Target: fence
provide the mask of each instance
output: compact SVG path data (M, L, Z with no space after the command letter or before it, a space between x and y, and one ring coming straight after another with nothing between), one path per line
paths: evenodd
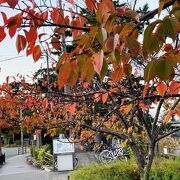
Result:
M18 147L18 155L23 154L24 154L28 151L27 150L26 146L22 146L24 147Z

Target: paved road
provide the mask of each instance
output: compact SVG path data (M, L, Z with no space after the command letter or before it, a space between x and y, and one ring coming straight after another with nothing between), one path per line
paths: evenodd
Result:
M19 155L17 156L11 157L7 159L6 164L1 167L0 170L0 180L67 180L68 178L68 174L67 172L63 173L59 173L49 172L37 169L32 166L27 164L26 159L27 155Z
M16 147L8 148L10 147L7 148L3 147L2 150L3 154L4 152L6 156L6 160L7 159L11 157L16 156L18 153L18 148Z

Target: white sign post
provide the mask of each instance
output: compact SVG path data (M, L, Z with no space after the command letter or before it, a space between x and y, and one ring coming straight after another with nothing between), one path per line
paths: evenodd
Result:
M67 139L54 139L53 142L53 154L57 156L57 170L60 171L73 170L74 168L73 164L74 148L74 143L71 142Z

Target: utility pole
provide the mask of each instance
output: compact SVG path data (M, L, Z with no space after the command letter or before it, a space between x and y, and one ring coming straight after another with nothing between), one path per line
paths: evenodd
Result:
M47 68L47 85L48 91L47 98L49 96L50 88L50 79L49 66L49 58L48 53L46 50L46 54Z
M24 139L23 134L23 127L22 123L23 119L22 114L22 109L20 109L20 116L21 130L21 143L22 153L23 155L23 150L24 142L23 144Z

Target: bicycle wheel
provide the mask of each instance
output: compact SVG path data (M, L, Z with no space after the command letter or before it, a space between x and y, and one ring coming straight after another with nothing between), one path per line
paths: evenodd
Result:
M107 163L115 159L114 158L114 157L111 151L107 150L103 150L99 155L99 161L102 163Z

